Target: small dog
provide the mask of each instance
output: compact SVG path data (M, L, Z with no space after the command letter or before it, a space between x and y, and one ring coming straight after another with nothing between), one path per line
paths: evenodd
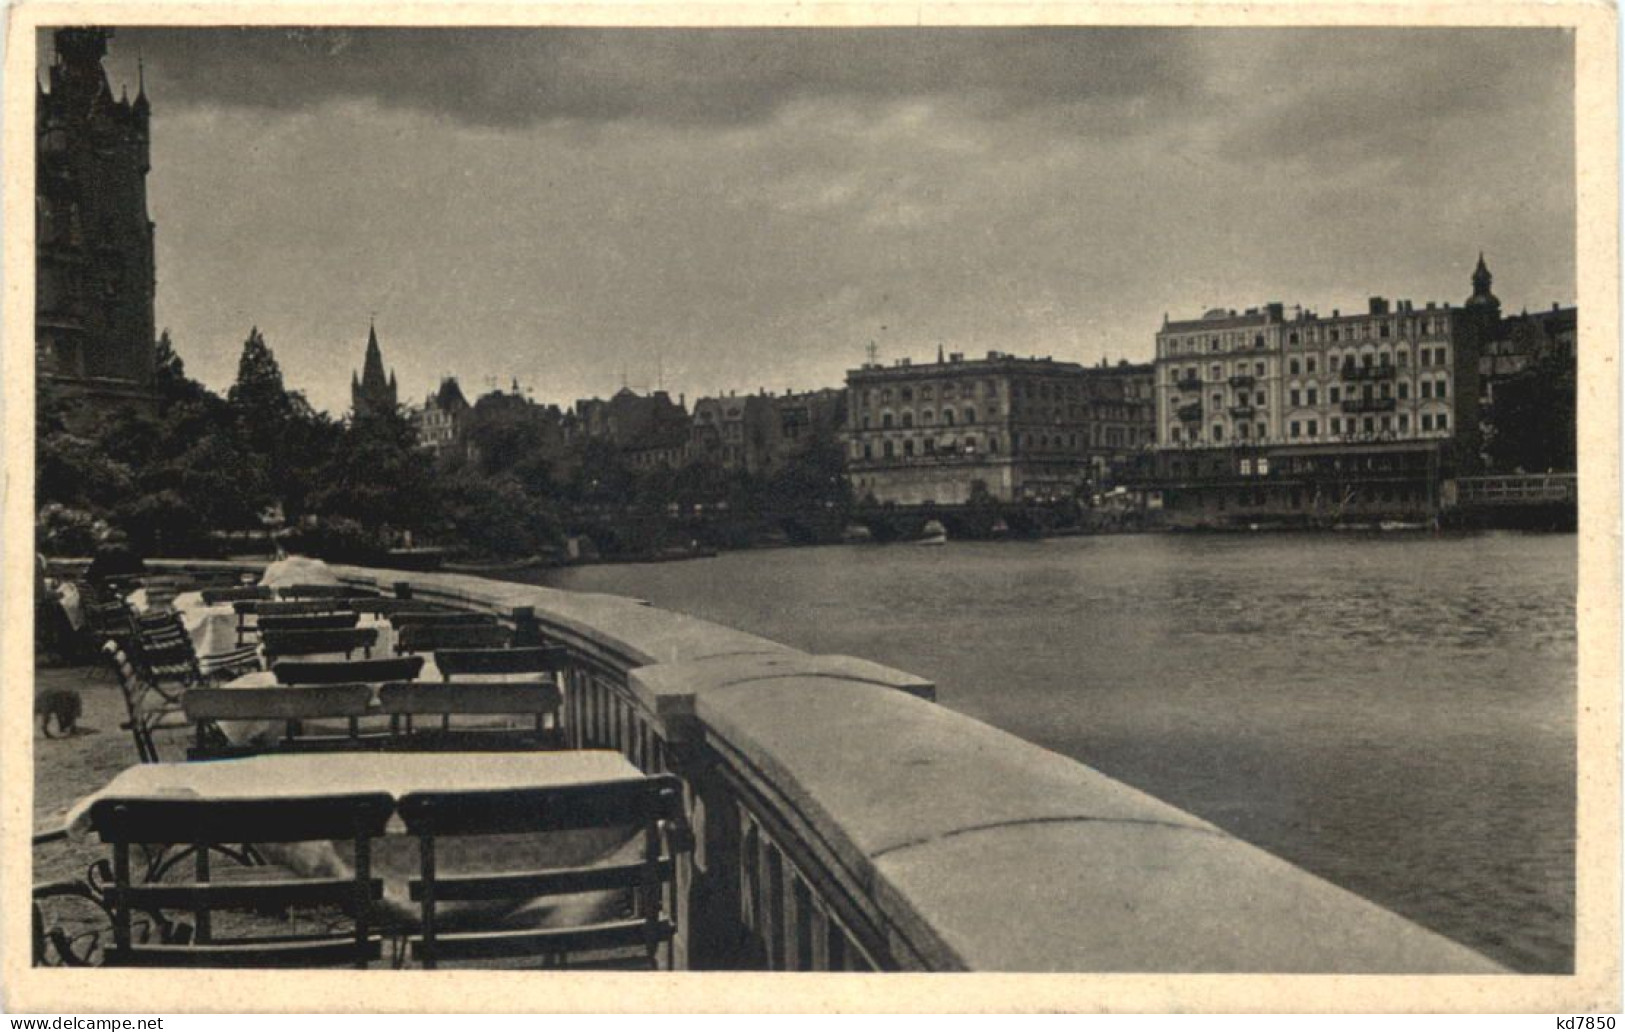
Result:
M73 734L82 713L82 700L79 691L66 688L50 688L36 694L34 713L40 719L41 729L47 738L60 738ZM51 728L54 719L55 733Z

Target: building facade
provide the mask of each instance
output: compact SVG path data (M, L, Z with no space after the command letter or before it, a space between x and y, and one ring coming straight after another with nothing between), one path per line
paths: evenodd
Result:
M990 351L985 358L967 360L959 352L919 366L905 359L890 367L870 364L847 374L846 427L842 436L854 497L884 504L963 504L977 499L1051 501L1075 497L1091 486L1099 487L1115 463L1151 441L1153 406L1141 396L1150 374L1149 367L1093 369L1048 358L1022 358Z
M69 397L83 400L89 412L127 405L154 407L154 227L147 214L146 177L150 167L150 106L141 80L133 101L126 95L115 98L102 65L111 29L56 29L47 86L36 94L36 348L41 370Z
M436 391L427 395L422 406L411 413L420 445L437 453L454 447L470 411L470 406L455 377L445 377Z
M1502 320L1482 256L1473 276L1473 294L1462 307L1371 298L1364 312L1326 316L1273 303L1241 312L1213 309L1197 320L1166 321L1156 336L1157 483L1162 506L1172 522L1219 523L1268 515L1333 522L1352 516L1416 516L1437 512L1445 478L1475 470L1479 459L1481 354Z

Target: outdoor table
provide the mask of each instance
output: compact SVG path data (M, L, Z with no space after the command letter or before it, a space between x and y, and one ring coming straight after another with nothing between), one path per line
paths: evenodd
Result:
M70 838L84 839L94 831L90 810L101 800L148 800L187 797L209 800L296 799L355 793L385 793L397 801L412 792L538 789L643 778L641 771L618 752L599 750L504 753L310 753L274 754L205 762L140 764L125 769L100 790L74 804L65 821ZM632 822L624 827L548 833L544 835L453 838L441 842L436 852L439 869L451 874L497 869L582 867L642 849ZM417 840L406 835L398 817L391 817L385 836L374 843L373 870L385 883L384 916L411 925L418 908L408 900L407 881L420 875ZM304 877L349 877L351 864L330 842L255 847L266 860ZM514 926L527 927L557 916L578 920L612 904L604 898L583 896L563 904L555 897L545 908L503 906L495 916ZM485 912L472 904L464 913Z
M244 745L263 739L272 741L282 733L282 721L219 721L218 728L232 745ZM279 687L273 670L256 670L217 686L223 689L244 690ZM488 682L528 683L544 679L549 675L531 672L517 674L495 675L481 675L478 680ZM442 679L432 653L420 654L424 661L416 682L439 683ZM389 657L390 653L384 650L386 638L391 632L387 618L375 624L363 622L362 626L378 626L380 631L378 647L374 649L375 657ZM318 655L299 658L303 660L344 660L343 655ZM372 705L377 706L376 686Z

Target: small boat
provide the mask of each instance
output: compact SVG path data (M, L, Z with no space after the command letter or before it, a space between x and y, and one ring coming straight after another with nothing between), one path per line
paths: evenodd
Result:
M914 543L920 545L945 545L948 539L946 529L942 523L934 519L927 522L922 529L922 537Z
M1416 522L1392 520L1383 520L1378 525L1380 530L1387 532L1394 531L1420 531L1429 529L1429 524L1421 522Z

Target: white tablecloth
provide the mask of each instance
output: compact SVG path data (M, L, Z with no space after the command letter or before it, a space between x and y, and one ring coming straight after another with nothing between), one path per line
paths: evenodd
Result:
M82 838L93 832L89 812L97 800L195 798L217 800L314 797L348 793L385 792L397 800L410 792L544 788L641 778L639 770L619 753L608 751L559 751L555 752L398 754L384 753L278 754L212 762L144 764L128 768L102 789L77 803L66 818L70 835ZM500 866L521 869L576 867L603 862L631 862L641 857L641 842L630 825L517 837L462 837L445 840L437 849L438 869L449 874L489 871L496 856ZM458 911L479 911L514 928L587 923L614 918L617 904L613 893L594 893L527 903L445 905L441 912L454 920ZM403 835L404 827L392 816L384 838L374 843L373 871L386 885L381 915L387 922L414 923L419 908L408 897L407 883L421 873L416 841ZM259 845L265 859L304 877L350 877L350 861L329 842Z
M604 750L569 750L565 751L400 753L374 752L284 753L205 762L138 764L125 769L101 789L77 802L65 818L70 835L81 837L90 833L90 809L101 799L141 800L183 798L222 800L317 797L339 794L381 792L398 799L414 791L457 791L543 788L642 777L641 772L619 752Z
M259 581L259 585L277 588L303 584L320 585L337 585L341 582L324 561L302 556L293 556L271 563L265 568Z

